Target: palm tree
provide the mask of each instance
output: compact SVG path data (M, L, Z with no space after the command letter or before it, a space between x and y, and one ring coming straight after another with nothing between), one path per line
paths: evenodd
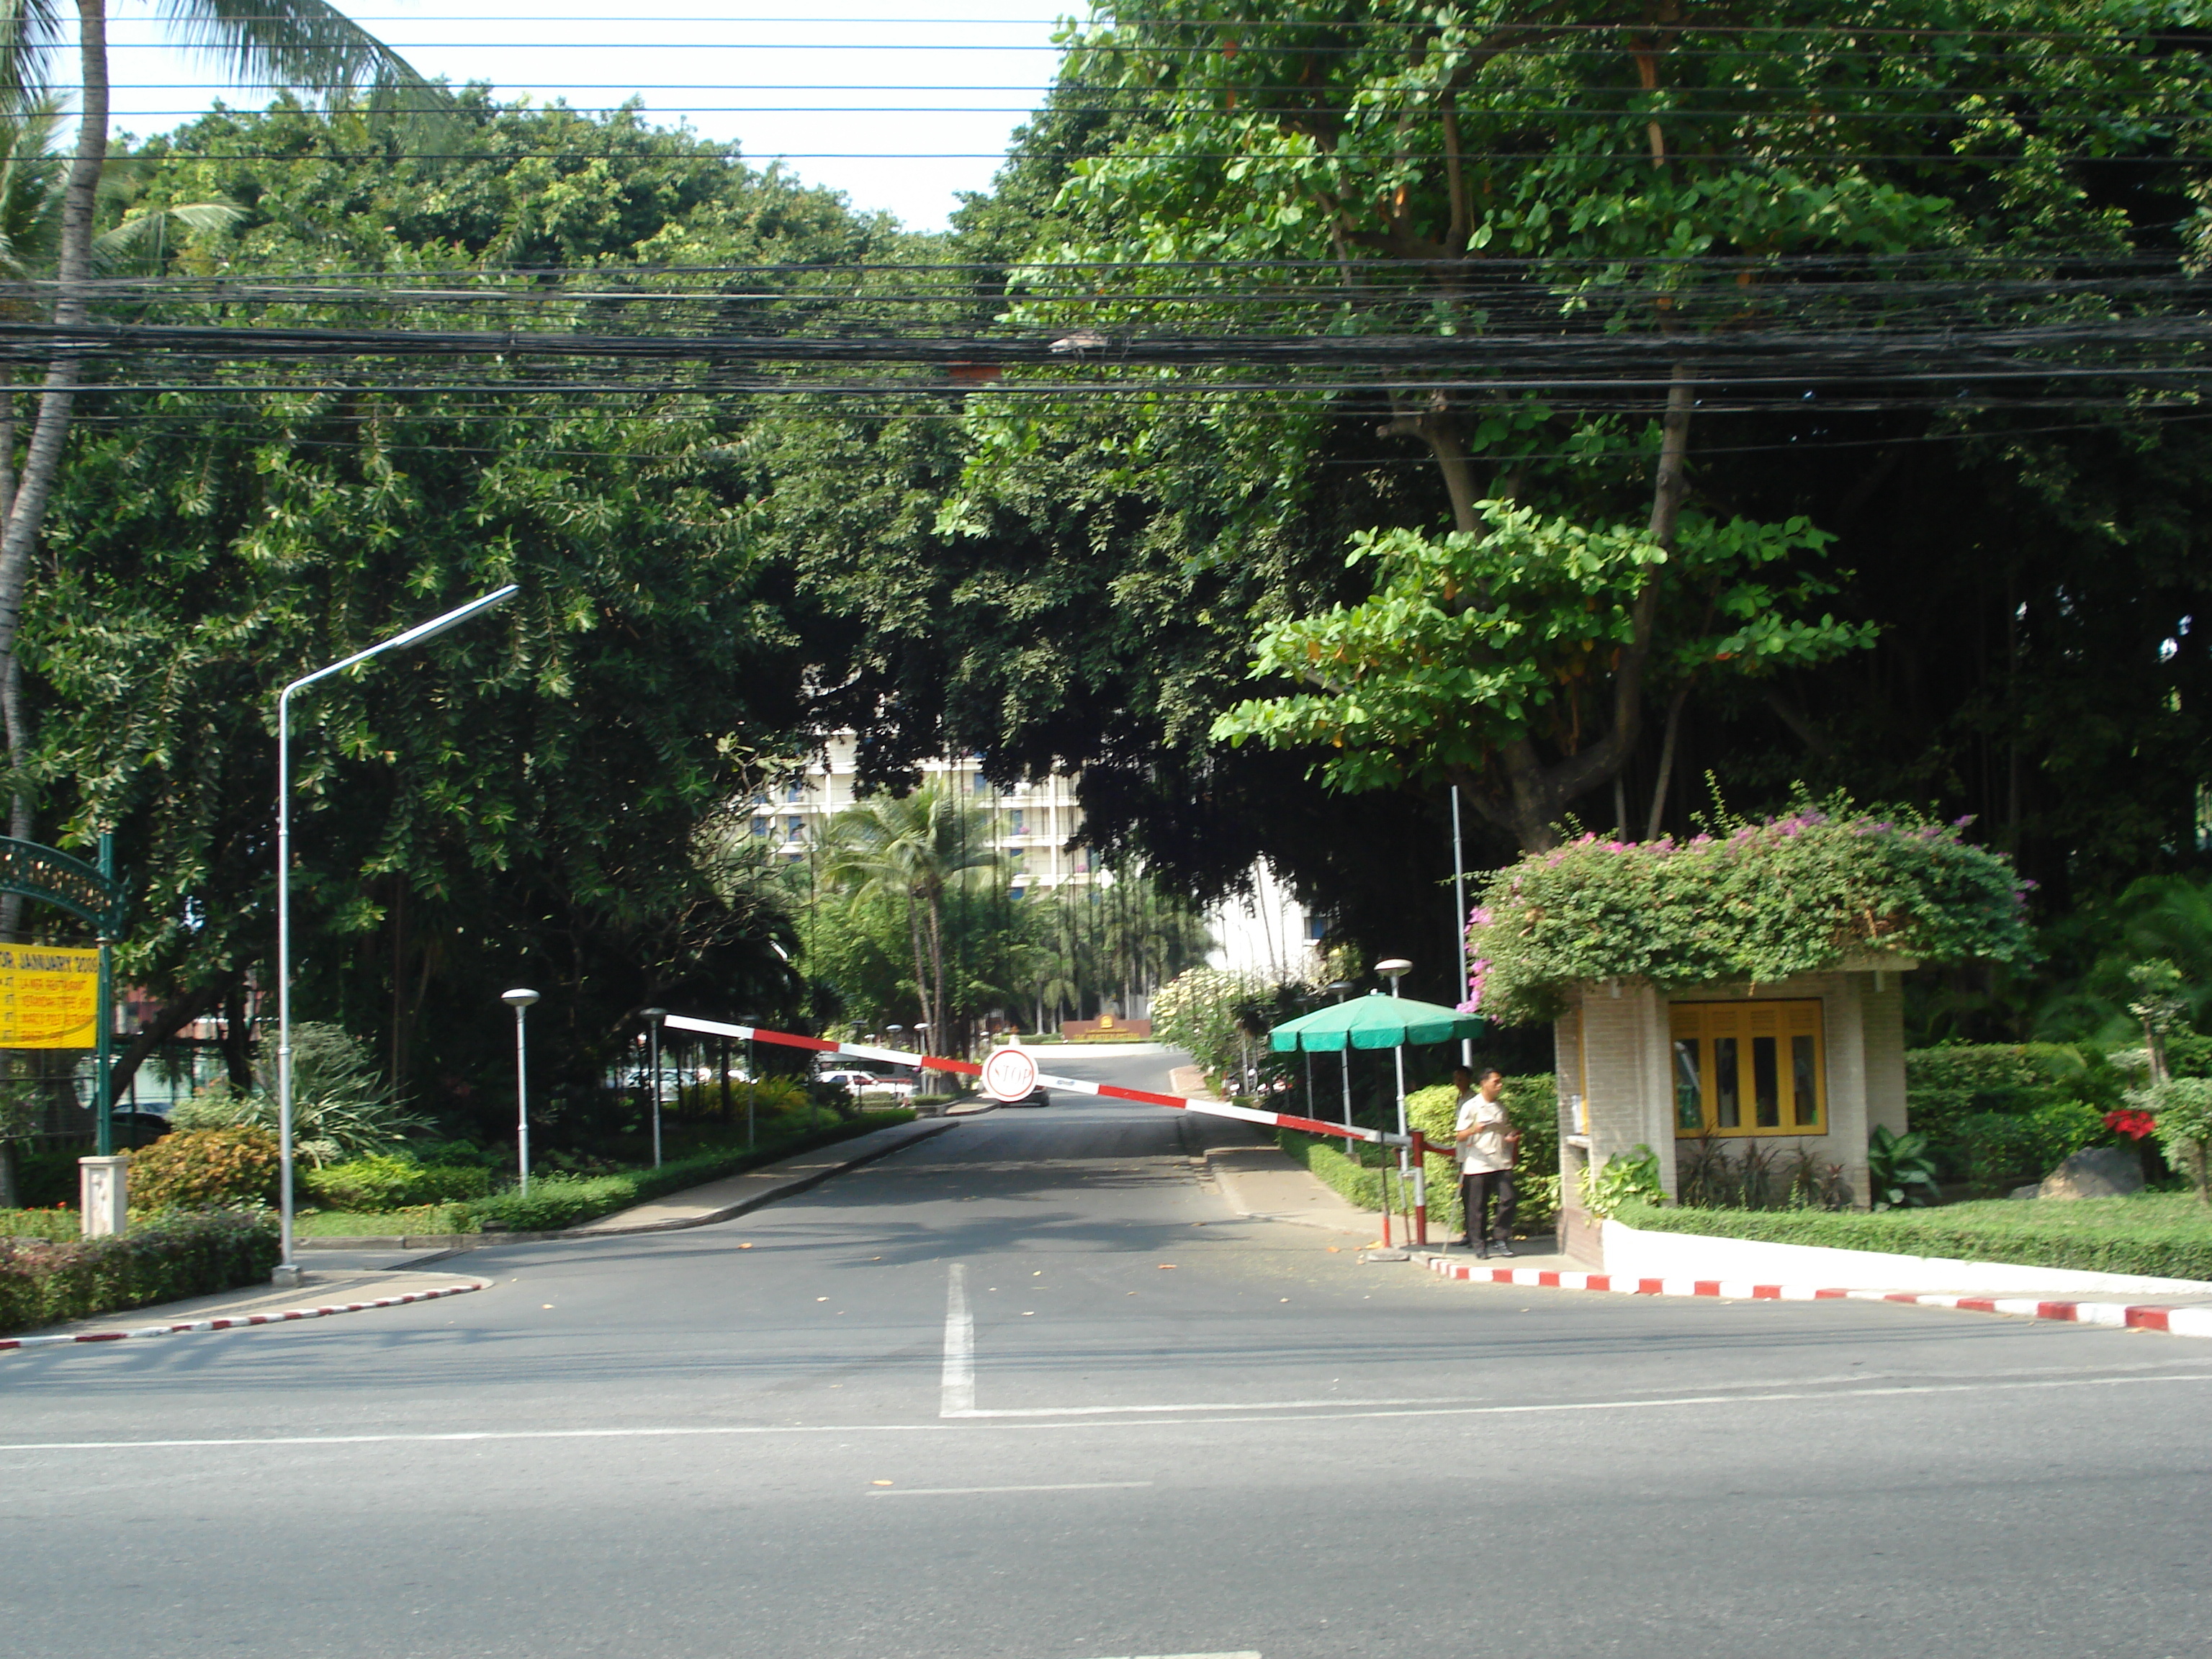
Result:
M323 0L172 0L161 9L178 45L222 64L239 83L320 93L330 101L389 114L405 102L428 115L450 106L446 92L424 82L401 58ZM58 331L88 320L87 282L96 268L94 215L107 156L109 102L106 0L76 0L80 125L75 152L69 160L56 227L52 321ZM15 683L16 641L30 561L58 472L81 378L81 360L64 355L51 360L38 399L36 417L0 529L0 686ZM0 99L18 110L34 109L46 99L65 40L62 13L52 0L0 0Z
M62 160L53 152L63 117L59 100L50 94L39 94L14 110L0 107L0 276L24 284L51 275L58 261L63 205ZM246 216L234 203L218 201L132 211L125 204L119 223L92 241L91 269L101 274L164 252L171 224L198 231L227 228ZM15 780L8 833L28 840L34 830L30 795L22 782L30 738L22 706L20 659L11 647L0 667L0 721ZM16 494L15 464L18 407L13 370L0 374L0 526L11 515ZM22 900L16 895L0 896L0 939L17 938ZM121 197L129 187L125 178L112 174L102 185ZM19 301L3 308L20 318L24 308Z
M970 888L996 876L1002 857L991 843L988 816L934 783L904 796L865 799L839 813L824 827L825 878L859 896L896 896L905 901L917 991L928 1013L930 1036L944 1053L951 1050L943 928L946 893Z

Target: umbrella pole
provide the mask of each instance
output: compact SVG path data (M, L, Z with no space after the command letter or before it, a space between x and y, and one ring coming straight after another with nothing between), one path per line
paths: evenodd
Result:
M1404 1075L1404 1047L1402 1042L1394 1047L1398 1133L1401 1141L1398 1149L1401 1202L1407 1199L1409 1158L1408 1126ZM1419 1245L1426 1245L1425 1227L1418 1224L1425 1219L1425 1174L1421 1159L1411 1159L1413 1212L1408 1220L1416 1224L1409 1231L1409 1241Z

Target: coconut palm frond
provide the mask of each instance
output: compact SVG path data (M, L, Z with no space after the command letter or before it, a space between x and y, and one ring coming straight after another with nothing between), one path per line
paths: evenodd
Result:
M248 218L247 210L225 200L146 210L125 218L121 223L94 239L91 247L94 270L107 272L134 259L147 258L157 264L166 250L170 228L173 225L200 233L228 228Z
M237 84L301 93L332 112L350 109L366 114L376 125L402 125L426 139L440 135L453 123L454 103L447 88L422 76L405 59L324 0L165 0L161 9L170 40L191 55L211 65ZM1 6L23 0L0 0Z
M74 40L73 19L64 19L64 9L51 0L0 0L0 104L34 102L52 93L50 66L59 52Z

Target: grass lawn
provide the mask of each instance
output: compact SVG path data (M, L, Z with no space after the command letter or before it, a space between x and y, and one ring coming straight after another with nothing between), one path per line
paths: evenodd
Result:
M2159 1192L2123 1198L2063 1200L1993 1200L1869 1214L1809 1211L1754 1212L1631 1206L1615 1218L1640 1229L1975 1261L2212 1281L2212 1209L2188 1193Z

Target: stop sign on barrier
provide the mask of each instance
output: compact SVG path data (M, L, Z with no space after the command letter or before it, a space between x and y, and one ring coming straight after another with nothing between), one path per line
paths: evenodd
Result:
M982 1063L980 1080L984 1092L1001 1103L1012 1103L1027 1098L1037 1088L1039 1073L1034 1057L1021 1048L1011 1046L1000 1048L990 1054Z

